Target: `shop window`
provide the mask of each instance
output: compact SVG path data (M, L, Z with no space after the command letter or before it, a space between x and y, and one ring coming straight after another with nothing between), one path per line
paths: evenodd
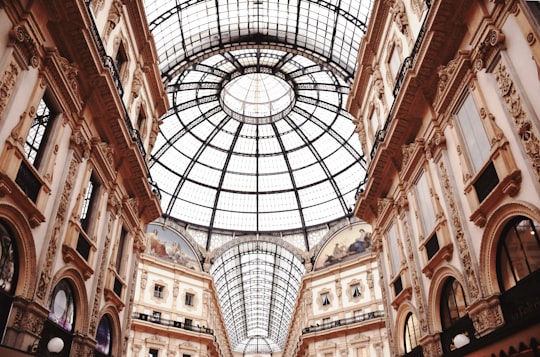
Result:
M18 264L16 245L10 230L7 226L0 222L0 338L3 336L11 309L13 296L15 291L18 274L19 265Z
M49 319L66 331L73 332L75 317L75 308L73 291L70 285L66 280L62 280L55 288L52 294L52 298L50 308Z
M420 330L418 321L415 315L410 312L405 319L404 338L404 343L403 347L406 354L412 353L419 344L420 334Z
M497 259L497 265L499 282L501 291L506 291L513 287L526 277L540 268L540 238L538 234L540 233L540 224L529 218L521 216L511 220L503 232L499 245Z
M441 297L441 318L443 329L449 328L453 325L460 319L467 315L466 309L467 305L463 289L460 283L455 278L449 278L444 286Z
M112 337L111 326L110 320L108 316L104 315L101 319L99 323L96 335L96 353L98 357L107 356L111 356Z

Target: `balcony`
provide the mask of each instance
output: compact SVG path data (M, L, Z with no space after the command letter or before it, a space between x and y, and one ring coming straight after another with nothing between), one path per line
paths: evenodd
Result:
M345 326L384 317L385 316L384 311L377 311L373 312L369 312L349 318L342 319L333 321L320 325L307 327L302 330L302 334L306 334L309 333L322 331L338 327Z
M131 317L136 320L147 321L161 326L170 327L177 329L181 329L210 335L214 335L214 330L206 327L201 327L198 325L193 325L189 323L185 323L178 321L166 319L160 316L154 316L147 314L134 312Z

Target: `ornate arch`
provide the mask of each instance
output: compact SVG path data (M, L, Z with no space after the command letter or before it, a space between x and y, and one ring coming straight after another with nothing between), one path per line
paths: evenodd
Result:
M97 321L100 321L103 316L107 315L111 324L111 337L112 341L111 348L111 352L113 356L118 356L122 355L123 343L122 339L121 326L121 322L119 317L119 313L115 305L111 304L106 304L98 314L99 318ZM91 336L91 337L95 339L95 336Z
M357 225L366 225L366 222L362 221L355 217L353 217L347 222L344 221L332 227L322 238L319 243L312 248L312 252L313 260L316 261L319 257L320 254L323 249L335 236L341 232L346 229L351 229Z
M440 316L440 303L443 286L447 279L451 277L456 279L461 285L466 295L467 303L470 304L471 300L471 296L465 287L463 274L458 269L453 266L447 265L437 270L431 279L431 283L429 289L427 305L427 320L433 331L441 332L442 328Z
M0 218L11 230L14 236L12 237L17 246L18 257L19 261L17 287L16 285L15 296L19 296L32 299L34 294L37 283L37 274L36 251L32 232L25 215L15 207L8 204L4 203L0 205Z
M88 298L86 290L85 281L80 271L77 270L73 267L69 266L61 269L54 275L50 289L47 300L48 302L50 299L50 293L59 282L64 279L68 280L72 286L75 299L75 325L73 330L84 334L88 333L90 322L90 316L88 302Z
M419 313L414 305L410 301L406 301L400 305L396 313L395 323L394 328L395 334L394 334L397 346L396 346L399 354L402 355L405 353L404 344L403 337L404 339L406 318L407 318L409 313L415 315L419 325L419 331L421 331L420 321L420 317Z
M504 229L510 220L517 216L526 216L540 223L540 208L527 202L521 201L517 201L508 204L502 205L488 218L481 242L479 257L480 276L480 280L487 295L491 295L500 293L500 289L497 276L497 249L500 237Z

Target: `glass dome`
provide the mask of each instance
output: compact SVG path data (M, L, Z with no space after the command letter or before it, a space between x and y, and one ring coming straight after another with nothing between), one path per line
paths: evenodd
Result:
M345 81L326 68L301 55L270 49L243 49L214 55L187 69L168 85L172 109L164 116L151 158L151 173L160 188L164 213L189 223L213 229L248 232L272 232L298 229L302 230L338 219L351 213L357 190L365 176L364 160L351 116L344 109L349 88Z
M160 189L164 215L186 224L186 230L197 230L194 238L201 247L211 251L239 236L250 237L278 236L300 250L309 251L336 222L352 214L356 194L364 183L366 172L364 158L351 116L344 110L357 65L356 61L372 5L372 0L219 0L144 0L150 29L155 40L161 74L168 93L171 109L163 116L150 161L150 172ZM270 353L282 350L304 269L303 263L278 245L261 241L238 244L215 258L211 269L233 349L242 353Z

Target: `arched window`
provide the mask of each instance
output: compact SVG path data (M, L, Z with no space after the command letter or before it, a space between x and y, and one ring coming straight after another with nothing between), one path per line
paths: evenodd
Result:
M467 315L467 310L466 312L467 305L463 289L460 283L454 278L449 278L444 285L441 297L441 321L443 329L447 329L453 325L459 320Z
M404 338L404 349L405 353L410 353L413 349L419 345L420 333L419 324L417 319L414 314L410 313L407 316L405 321Z
M2 340L4 332L11 308L13 296L15 292L18 274L18 270L17 251L15 241L13 240L11 232L7 226L0 222L0 341Z
M506 291L513 287L522 279L540 268L540 236L539 238L540 225L529 218L521 216L511 220L505 228L499 243L497 258L497 265L499 282L501 291Z
M96 335L96 342L97 340L96 346L97 356L111 356L112 335L111 328L111 323L109 318L107 315L103 315L99 323Z
M66 280L62 280L55 288L53 292L50 306L49 319L68 332L73 332L75 316L74 295L70 284Z

